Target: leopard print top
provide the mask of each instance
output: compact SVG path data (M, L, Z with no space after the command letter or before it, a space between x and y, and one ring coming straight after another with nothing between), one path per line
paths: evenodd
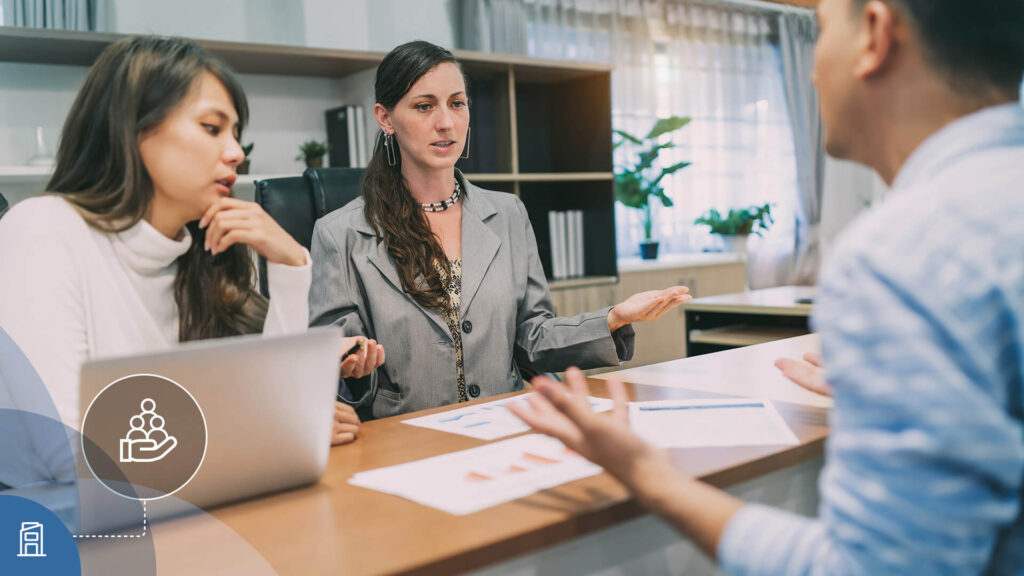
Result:
M443 268L435 261L435 268L440 272L442 284L448 293L448 302L442 309L442 313L448 325L450 333L454 342L456 351L456 365L458 396L458 402L464 402L468 401L464 372L463 347L461 336L459 315L461 300L461 288L462 266L461 259L449 260L453 277L449 278Z

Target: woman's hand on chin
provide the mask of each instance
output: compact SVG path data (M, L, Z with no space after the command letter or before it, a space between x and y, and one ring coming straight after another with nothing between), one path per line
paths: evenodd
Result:
M292 266L303 266L308 264L305 251L299 243L290 235L256 203L223 196L215 201L207 210L199 222L199 227L206 230L204 248L214 255L221 253L234 244L246 244L270 262Z

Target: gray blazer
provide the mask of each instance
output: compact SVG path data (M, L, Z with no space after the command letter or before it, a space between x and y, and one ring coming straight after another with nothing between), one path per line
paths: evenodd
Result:
M513 194L484 190L466 182L463 187L462 238L462 289L460 313L466 387L470 398L492 396L524 388L518 365L537 372L560 371L573 365L584 368L618 364L633 357L634 333L630 325L610 334L606 318L611 307L569 318L555 317L530 221L523 203ZM311 246L313 278L310 294L311 325L338 325L347 336L364 335L377 340L386 350L386 362L369 377L340 383L338 397L376 418L456 403L458 399L455 345L440 310L422 307L403 291L398 273L386 249L364 217L364 202L360 197L316 222Z

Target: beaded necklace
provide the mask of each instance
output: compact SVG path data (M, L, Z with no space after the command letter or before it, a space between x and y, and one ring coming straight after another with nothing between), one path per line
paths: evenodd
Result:
M461 193L461 189L457 179L455 182L455 188L452 195L447 199L439 202L427 203L421 203L420 205L425 212L438 212L447 210L456 204L460 197Z

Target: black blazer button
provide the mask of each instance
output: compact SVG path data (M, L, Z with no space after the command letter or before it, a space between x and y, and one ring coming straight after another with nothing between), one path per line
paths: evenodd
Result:
M468 387L468 392L470 396L475 398L480 395L480 388L477 384L473 384Z
M464 332L468 334L472 332L473 327L471 322L467 320L466 320L462 322L462 328Z

